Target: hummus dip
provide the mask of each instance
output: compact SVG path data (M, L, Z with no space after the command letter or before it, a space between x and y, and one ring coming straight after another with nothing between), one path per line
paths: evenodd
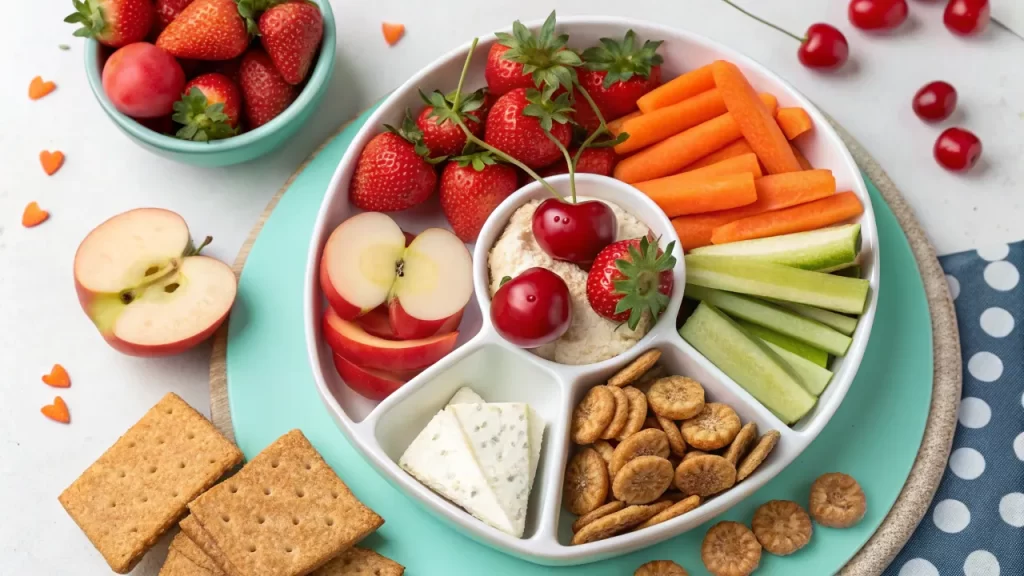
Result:
M488 258L491 297L498 291L503 276L515 277L531 267L543 267L557 274L565 281L571 295L572 321L566 333L555 341L530 351L546 359L565 364L574 365L590 364L612 358L634 346L649 331L650 321L645 317L634 331L624 323L619 324L597 314L589 304L586 293L588 272L573 263L555 260L542 249L536 241L532 232L532 218L541 201L534 200L519 208L512 216L504 231L491 249ZM616 240L638 238L648 234L650 228L613 203L605 202L613 209L618 225Z

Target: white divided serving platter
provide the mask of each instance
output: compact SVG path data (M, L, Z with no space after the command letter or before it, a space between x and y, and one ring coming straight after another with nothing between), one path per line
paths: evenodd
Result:
M352 443L388 481L459 531L484 544L529 561L547 565L583 564L648 547L698 526L751 495L793 461L828 423L851 385L866 348L875 313L879 281L877 231L868 193L853 158L821 113L795 89L753 60L700 36L654 24L618 18L576 17L561 19L558 31L570 34L570 47L592 46L602 37L620 38L630 28L643 40L662 39L664 79L723 58L738 65L757 90L774 93L782 106L801 106L810 113L816 128L797 142L814 167L832 169L840 190L853 190L863 202L861 266L871 286L868 306L859 323L848 355L833 362L834 378L812 411L790 428L679 337L675 329L685 283L684 259L676 243L675 287L668 310L639 344L613 360L582 366L569 366L547 361L507 343L496 333L489 319L487 253L512 214L522 203L547 196L536 182L513 194L493 212L472 249L475 293L464 314L456 350L379 403L365 399L349 389L338 376L321 333L321 317L326 305L319 287L319 262L324 242L336 226L359 211L348 202L349 183L361 148L386 124L399 124L407 107L417 111L422 104L416 89L449 91L455 88L469 43L441 57L396 90L366 122L341 161L327 191L313 232L307 265L304 308L307 345L318 390L330 413ZM569 416L588 388L605 382L612 374L650 348L659 348L669 373L687 375L703 383L709 399L730 404L745 422L753 420L761 431L776 429L782 433L778 445L758 471L730 490L711 498L690 513L644 530L578 546L570 545L573 516L561 507L563 474L573 449L569 434ZM469 386L489 402L528 402L546 422L541 458L531 495L525 535L519 540L485 524L427 488L397 466L398 459L416 435L461 386ZM643 221L661 240L661 247L678 238L669 221L646 196L618 180L592 175L577 176L578 194L614 202ZM435 199L412 210L391 214L404 230L414 231L448 226ZM484 85L483 68L493 36L487 36L477 48L466 82L468 91ZM568 190L567 176L548 179L557 189ZM535 30L540 21L527 24Z

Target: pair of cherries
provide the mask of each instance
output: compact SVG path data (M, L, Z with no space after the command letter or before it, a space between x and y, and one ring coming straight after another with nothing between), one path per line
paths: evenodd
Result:
M933 151L934 157L946 169L956 172L967 171L977 163L982 153L982 145L980 139L970 131L954 126L942 132L936 142ZM913 108L918 117L928 122L940 122L950 117L956 109L957 101L957 92L953 86L943 81L935 81L924 86L914 95Z

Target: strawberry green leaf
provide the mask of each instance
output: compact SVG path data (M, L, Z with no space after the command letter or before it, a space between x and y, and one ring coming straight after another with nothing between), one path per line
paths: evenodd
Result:
M524 115L538 118L542 129L549 133L554 123L563 124L568 124L573 110L569 101L569 95L566 91L556 97L552 98L558 85L547 85L542 92L535 89L529 89L526 93L527 105L523 111Z
M657 51L663 41L647 41L640 47L636 46L637 42L636 33L632 30L628 30L621 42L608 38L601 38L599 46L589 48L583 52L583 62L588 70L605 71L604 87L609 88L617 82L624 82L629 80L635 75L646 78L650 76L652 67L660 64L664 61Z
M423 134L412 117L409 109L406 109L405 117L399 129L387 124L383 125L388 131L401 137L414 146L415 153L431 164L437 164L445 160L448 157L444 156L434 158L430 157L430 152L423 139ZM426 98L422 91L420 96Z
M230 125L230 118L224 111L223 103L209 104L207 98L199 88L193 87L189 93L173 104L173 121L184 126L176 132L175 136L180 139L201 142L228 138L236 135L239 131Z
M661 273L673 269L677 261L671 253L674 248L674 242L669 244L665 251L661 254L656 242L650 242L647 237L642 237L637 245L629 245L626 258L615 260L615 266L623 278L613 282L614 291L622 296L616 306L615 314L630 313L626 325L635 330L644 315L649 314L652 320L656 320L669 304L669 297L659 291Z
M486 150L478 150L463 154L452 158L452 161L456 162L459 167L472 166L475 171L482 171L488 166L498 164L497 160L491 152Z
M104 16L103 9L100 0L73 0L73 4L75 11L71 14L64 18L64 22L74 24L80 24L81 28L77 29L72 35L79 37L95 38L102 35L107 28L107 23Z
M440 125L447 121L454 121L457 113L462 120L481 121L479 115L473 113L484 105L485 97L485 89L480 89L474 92L463 95L458 104L459 109L455 111L455 92L446 95L436 90L428 95L421 90L419 92L421 99L432 109L428 117L435 120L436 124Z
M553 87L562 86L570 91L576 78L575 68L583 63L578 54L566 48L568 34L555 35L556 15L553 10L535 36L518 20L514 22L512 34L502 32L496 34L498 43L509 48L501 58L522 64L524 74L532 75L534 83L537 87Z

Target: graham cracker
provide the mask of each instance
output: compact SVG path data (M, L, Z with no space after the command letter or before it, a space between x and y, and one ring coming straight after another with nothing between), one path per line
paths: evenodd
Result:
M245 574L258 574L262 576L302 576L308 574L351 547L383 524L383 519L361 503L328 465L300 431L292 430L266 448L231 478L200 496L188 505L192 515L218 546L231 566Z
M182 531L179 531L172 540L170 544L170 549L183 555L200 567L208 571L215 576L225 576L224 572L209 555Z
M182 520L179 525L182 533L205 554L205 556L211 560L217 565L220 572L229 576L241 576L241 572L232 566L216 543L195 518L191 514Z
M211 576L212 573L191 561L187 556L173 549L170 549L166 559L157 576Z
M187 503L206 490L228 471L242 460L242 453L216 430L213 425L176 395L169 392L59 496L59 501L116 573L128 573L150 547L184 514Z
M353 547L315 571L309 576L403 576L404 572L403 566L373 551L357 547Z

